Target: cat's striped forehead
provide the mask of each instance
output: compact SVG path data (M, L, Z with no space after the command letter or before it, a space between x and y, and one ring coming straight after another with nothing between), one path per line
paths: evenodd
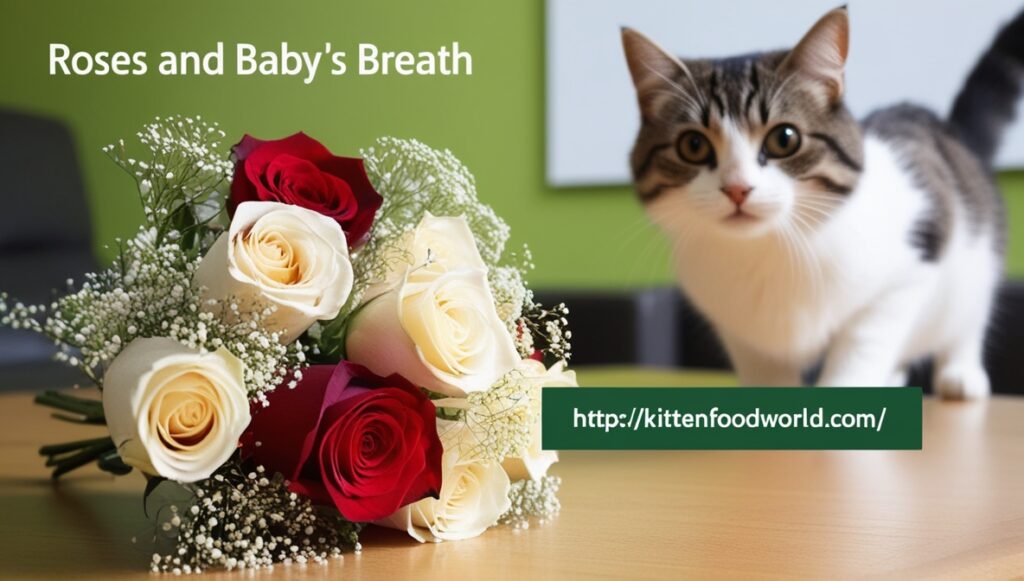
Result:
M785 113L793 108L792 98L802 100L798 90L789 95L790 101L780 99L780 93L789 83L780 82L776 70L786 53L779 51L738 56L724 59L697 59L683 61L684 66L668 84L672 90L653 95L656 118L648 121L659 123L686 123L712 129L727 119L737 126L750 128L767 125L773 114Z
M664 104L670 113L675 107L675 121L697 124L710 129L713 121L727 118L739 125L767 124L776 83L775 70L784 56L783 52L762 54L746 55L717 60L695 60L687 61L684 69L680 71L675 82L690 98L665 99Z

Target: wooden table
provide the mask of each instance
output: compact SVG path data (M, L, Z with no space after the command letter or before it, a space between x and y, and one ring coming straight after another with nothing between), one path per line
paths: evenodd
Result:
M985 403L924 402L924 451L896 452L566 452L555 470L564 478L562 514L552 523L525 531L497 528L474 540L422 546L393 531L372 530L364 534L364 552L347 555L325 567L279 566L268 573L209 575L229 579L303 579L308 578L452 580L501 578L858 577L866 576L1007 578L1024 574L1024 399L997 397ZM142 480L137 475L114 479L89 467L52 486L35 450L40 444L93 435L97 429L54 422L23 393L0 396L0 578L60 578L145 579L148 555L129 539L145 534L147 524L141 509ZM584 383L594 385L729 383L728 377L613 370L582 373Z

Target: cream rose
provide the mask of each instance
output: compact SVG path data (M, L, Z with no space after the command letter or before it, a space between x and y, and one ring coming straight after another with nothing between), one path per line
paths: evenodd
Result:
M390 269L382 282L373 285L364 296L364 300L368 300L401 284L404 276L412 267L429 268L435 271L444 272L466 268L487 270L478 250L471 230L463 217L438 217L426 212L416 228L405 234L401 242L391 251L393 255L388 262Z
M353 272L344 232L336 221L308 209L274 202L245 202L237 207L228 232L222 234L201 262L195 277L196 284L206 287L206 297L223 300L233 296L239 299L274 305L277 311L264 323L269 330L282 332L281 341L285 344L295 340L316 321L334 319L348 299L353 286Z
M549 467L558 461L558 451L542 449L540 397L538 392L537 397L531 398L535 420L531 428L530 443L521 457L510 457L505 459L502 464L509 477L513 481L529 479L538 480L546 475ZM537 390L544 387L578 387L575 372L565 369L565 363L561 361L554 364L550 369L546 369L542 363L531 359L524 359L517 369L523 374L523 381L531 382Z
M453 541L475 537L497 523L500 516L509 510L511 504L509 496L510 480L498 462L486 462L460 457L457 435L445 438L446 449L442 459L442 485L437 499L429 497L401 508L390 516L375 523L380 525L407 531L414 538L421 542ZM446 420L438 420L440 432L444 433Z
M456 397L487 389L517 364L519 357L507 327L499 318L483 265L471 234L463 218L436 218L428 214L412 235L406 238L406 255L418 261L397 266L402 275L392 275L392 285L364 304L351 322L346 343L348 359L365 366L378 375L397 373L417 384L437 392Z
M249 404L243 380L244 364L224 348L212 353L201 354L167 338L141 338L133 341L117 356L105 374L102 401L107 424L119 454L125 463L147 473L182 482L192 482L208 477L230 457L237 447L239 438L250 422Z

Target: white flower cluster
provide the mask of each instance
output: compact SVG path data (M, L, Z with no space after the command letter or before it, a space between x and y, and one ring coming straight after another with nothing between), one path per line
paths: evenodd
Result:
M523 320L527 333L542 338L544 344L536 347L556 360L567 361L571 359L571 341L572 334L568 327L568 321L566 317L570 311L563 302L551 308L546 308L531 300L526 304Z
M210 124L197 117L172 116L166 118L156 117L155 121L146 125L135 136L149 151L148 159L140 159L130 156L123 140L104 147L104 151L136 181L148 227L155 229L158 244L172 229L177 230L186 250L191 250L193 246L212 241L197 239L208 233L206 229L221 212L222 206L221 186L233 175L234 166L224 151L221 142L225 135L216 123Z
M194 287L192 280L198 261L187 256L175 241L154 245L154 231L142 229L138 236L123 243L113 266L100 272L87 274L80 289L56 300L48 309L44 306L8 305L0 296L0 324L37 331L53 339L60 348L57 358L81 370L100 386L105 370L126 345L138 337L168 337L200 352L214 351L223 347L245 360L245 384L250 397L265 402L265 394L303 364L305 356L299 344L281 345L276 333L267 332L259 323L274 312L270 307L261 312L240 309L236 302L230 300L218 306L221 312L204 307L201 290ZM37 316L47 311L50 315L40 324ZM167 238L178 238L172 230Z
M287 490L287 483L279 475L267 476L263 467L244 475L230 464L227 468L209 479L190 486L194 495L192 504L182 510L176 505L170 505L157 532L169 537L173 548L167 553L155 552L151 564L151 571L178 574L194 574L213 567L222 567L228 570L272 568L275 563L323 563L327 558L337 556L347 549L360 549L357 541L358 525L342 520L338 515L317 511L309 500Z
M511 507L499 520L500 524L513 526L522 529L529 528L530 518L537 518L540 524L544 524L560 512L561 506L557 496L558 491L561 485L561 477L548 475L538 480L527 479L512 483L509 495L511 502Z
M538 382L527 380L519 370L513 370L507 374L493 387L485 391L471 393L465 399L449 398L435 402L443 414L450 414L449 419L455 420L456 432L460 437L452 440L460 449L460 455L465 458L500 462L509 457L521 456L530 443L531 427L538 419L537 414L539 408L536 404L540 394Z
M386 240L399 236L420 222L426 212L439 216L461 216L465 218L477 241L477 247L486 265L497 265L500 261L510 234L509 226L487 205L480 202L477 196L474 178L467 168L448 150L436 150L418 141L385 137L378 140L375 146L362 152L367 173L373 183L384 195L384 202L375 221L372 238Z

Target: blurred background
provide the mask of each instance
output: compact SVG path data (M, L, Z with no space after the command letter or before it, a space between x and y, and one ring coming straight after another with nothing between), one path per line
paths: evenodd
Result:
M448 0L444 2L308 0L298 2L221 0L217 1L5 0L0 6L0 73L0 286L31 300L47 300L49 288L107 261L114 254L104 245L134 233L142 218L132 183L99 149L104 145L131 136L153 116L179 113L219 121L231 141L247 133L269 140L303 130L340 155L354 155L378 136L414 137L435 147L451 149L476 174L479 193L512 227L514 245L530 244L536 265L530 282L546 302L566 300L572 310L576 364L712 367L725 364L712 334L673 289L667 248L643 214L628 184L552 187L546 178L546 90L550 84L546 32L549 6L542 0L495 2ZM310 86L293 76L162 77L152 71L143 77L51 77L48 73L48 44L56 41L82 51L147 50L152 68L159 51L210 51L218 41L255 43L260 50L276 50L286 40L293 50L321 51L325 42L348 52L350 65L358 42L372 42L382 50L433 51L456 40L473 55L473 76L449 77L319 76ZM47 346L21 334L0 330L0 387L35 388L66 384L73 380L46 366ZM1008 271L1011 277L1024 277L1024 172L1008 170L999 174L1011 223ZM1014 335L1016 317L1024 320L1024 301L1011 292L1002 303L1009 314L991 358L996 382L1024 384L1014 351L1024 340ZM621 60L586 69L598 88L611 78L628 90L629 80ZM584 135L578 135L578 148L601 147ZM618 113L634 123L636 111L630 107Z

